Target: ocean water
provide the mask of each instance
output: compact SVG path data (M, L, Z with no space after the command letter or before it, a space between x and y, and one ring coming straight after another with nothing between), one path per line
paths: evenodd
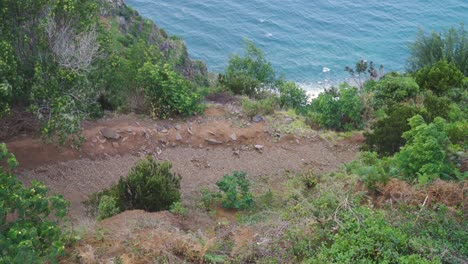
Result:
M378 65L383 64L386 71L404 71L409 53L408 44L414 39L419 28L440 31L451 26L458 26L462 22L466 25L468 21L468 0L386 0L357 1L349 0L160 0L126 0L127 4L137 10L142 15L153 20L170 34L178 35L186 41L190 55L194 58L205 61L210 71L222 72L227 64L230 54L242 52L244 38L251 39L262 48L278 73L311 89L315 89L344 80L348 76L343 67L353 64L360 59L372 61Z

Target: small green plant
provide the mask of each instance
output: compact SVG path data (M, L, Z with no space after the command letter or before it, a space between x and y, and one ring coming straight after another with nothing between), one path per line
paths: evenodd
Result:
M380 159L376 152L361 152L360 157L358 160L352 162L346 166L347 170L352 173L360 176L363 180L367 188L371 191L375 192L380 187L388 183L390 179L391 168L390 167L390 159L386 158Z
M242 107L243 111L247 116L252 117L256 115L267 115L274 114L275 110L279 109L278 99L276 96L272 95L264 99L258 100L251 100L245 97L242 101Z
M120 213L120 209L118 207L117 202L115 198L110 196L105 195L101 197L98 208L99 212L99 216L98 219L101 220L111 217L119 213Z
M308 171L303 173L300 175L300 178L306 189L312 189L317 186L317 185L319 181L318 176L312 171Z
M169 211L174 214L182 216L184 218L186 217L187 213L187 208L180 202L175 202L170 206Z
M254 203L252 194L249 190L250 183L246 178L246 173L242 172L234 171L232 175L226 175L219 181L216 184L223 193L224 193L223 198L222 205L224 208L241 209L248 209L253 207Z
M201 195L201 200L199 206L200 207L208 211L212 210L213 207L220 202L222 198L222 194L220 192L216 192L212 191L205 187L204 187L200 189Z

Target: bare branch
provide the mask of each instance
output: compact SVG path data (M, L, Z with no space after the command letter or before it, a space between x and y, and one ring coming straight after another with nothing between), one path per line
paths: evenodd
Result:
M56 59L60 66L69 69L78 74L85 72L89 72L91 70L91 66L95 58L97 58L99 50L99 44L97 40L98 34L95 26L90 27L87 31L77 34L70 21L65 21L62 23L58 24L54 18L48 19L45 27L49 42L50 47Z

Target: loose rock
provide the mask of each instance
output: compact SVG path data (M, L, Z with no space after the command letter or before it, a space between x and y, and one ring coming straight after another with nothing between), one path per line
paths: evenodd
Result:
M223 143L223 142L218 141L214 139L205 139L205 140L208 144L215 145L219 145Z
M230 139L233 141L237 141L237 137L236 133L232 133L230 136Z
M262 116L258 115L257 115L253 117L252 120L252 121L256 123L259 123L265 120L264 119Z
M262 145L256 145L254 146L257 151L262 152L263 152L264 148L264 146Z
M183 140L182 139L182 136L178 131L176 135L176 140L179 141Z

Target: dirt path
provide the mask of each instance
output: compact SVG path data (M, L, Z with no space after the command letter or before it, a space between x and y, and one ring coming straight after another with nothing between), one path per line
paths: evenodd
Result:
M313 133L301 138L290 135L279 135L271 132L267 122L251 123L241 118L235 118L223 108L217 107L208 110L207 115L187 120L154 121L133 116L121 116L108 118L86 125L84 133L87 140L80 151L69 148L58 148L51 145L45 145L38 139L24 138L7 143L10 150L16 155L22 166L18 172L20 179L26 182L37 180L44 182L53 192L61 194L72 203L70 215L77 220L85 215L85 209L82 203L92 193L103 189L118 181L120 177L126 175L136 161L148 155L152 155L161 160L167 160L172 162L174 170L182 176L182 192L184 201L194 202L201 187L211 186L225 174L235 170L246 171L250 177L280 174L286 171L296 171L307 169L318 171L329 171L355 158L358 147L358 143L349 141L333 144ZM118 140L105 140L100 131L104 128L111 128L121 136ZM260 152L254 146L260 144L264 147Z

